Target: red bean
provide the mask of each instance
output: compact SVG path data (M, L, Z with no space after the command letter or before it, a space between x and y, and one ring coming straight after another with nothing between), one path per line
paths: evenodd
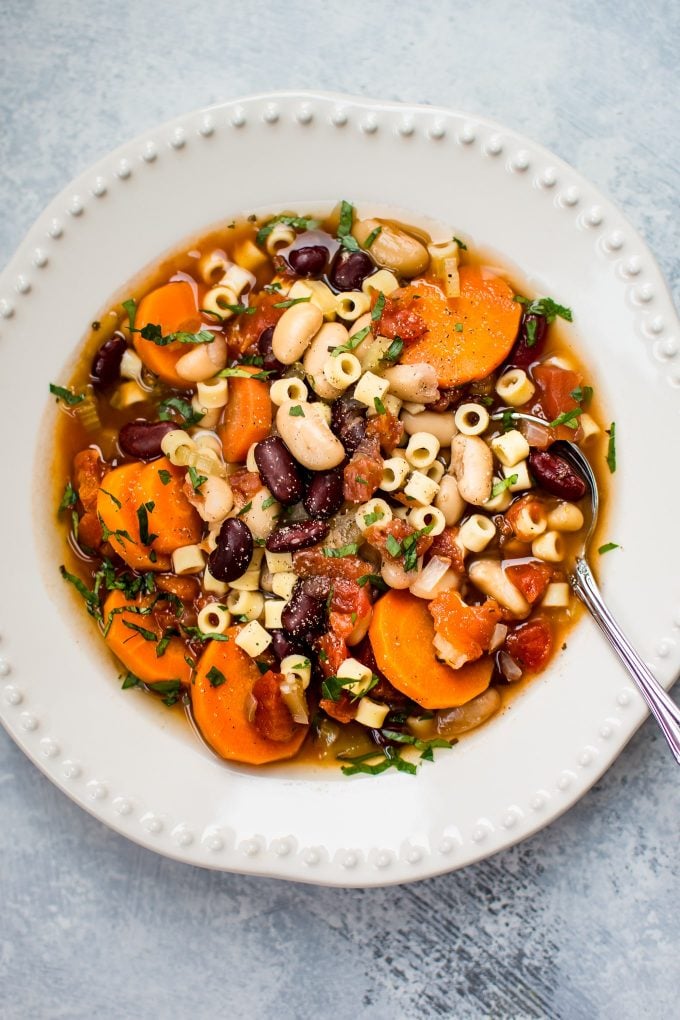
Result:
M272 349L272 341L274 330L274 326L269 326L263 330L258 340L258 351L263 359L263 369L271 373L271 378L278 378L283 374L285 367L274 355Z
M341 441L348 455L352 455L358 447L365 434L366 428L365 420L367 409L365 405L355 399L347 397L341 397L332 404L331 428Z
M308 520L299 523L280 527L270 534L266 541L266 548L273 552L291 552L306 548L319 542L326 536L329 530L328 524L320 520Z
M230 582L241 576L247 569L253 555L253 542L252 535L245 522L238 518L229 518L224 521L219 533L216 547L209 557L208 566L211 575L218 580L225 582Z
M123 355L127 348L127 342L121 334L115 334L103 343L93 358L91 369L91 379L96 388L104 388L115 382L120 376L120 367Z
M540 485L548 492L565 500L574 501L580 499L585 495L587 488L586 482L568 462L567 460L549 451L533 450L529 456L529 464L532 473Z
M118 441L122 454L140 460L154 460L162 455L161 443L164 436L177 428L174 423L167 421L159 421L151 422L145 419L137 419L127 423L120 429Z
M312 597L304 592L298 581L293 590L290 600L284 608L281 615L281 620L284 631L296 638L309 639L325 630L326 626L326 607L324 601Z
M303 485L297 463L279 436L269 436L256 445L254 455L259 473L274 496L279 502L285 505L290 505L300 501L303 494Z
M367 253L362 251L354 252L349 252L343 249L339 252L334 261L329 276L329 281L336 290L347 291L360 289L363 282L375 269L373 261Z
M271 649L279 662L289 655L299 655L302 657L308 657L308 652L303 642L293 638L282 629L273 629L269 631L272 640Z
M298 276L310 278L319 278L325 271L329 255L328 249L321 245L310 245L292 249L287 256L288 263Z
M526 369L539 358L544 348L547 332L547 321L543 315L527 314L523 316L518 338L508 360L509 364L515 367Z
M326 519L330 517L339 510L344 501L343 480L343 472L337 468L315 474L303 499L303 506L310 517Z

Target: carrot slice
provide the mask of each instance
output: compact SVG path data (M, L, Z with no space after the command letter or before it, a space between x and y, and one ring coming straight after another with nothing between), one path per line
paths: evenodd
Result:
M110 649L129 671L144 682L151 683L161 680L176 679L187 685L190 681L191 669L185 659L187 648L179 637L171 637L163 654L157 655L158 643L162 636L162 629L152 614L141 614L133 609L125 612L125 606L146 607L153 601L153 597L146 596L133 602L129 601L121 591L115 589L108 597L104 605L104 622L112 621L105 639ZM155 641L145 637L136 627L157 636Z
M194 719L204 738L217 754L223 758L253 765L258 765L292 757L298 752L307 734L308 726L297 726L294 736L286 742L277 742L263 738L248 718L248 702L260 674L255 662L234 643L241 627L232 627L225 633L229 640L225 642L210 641L198 664L194 681L191 685L191 700Z
M514 299L513 291L504 280L477 266L462 266L459 271L460 283L460 297L447 299L438 287L422 283L404 289L403 293L411 299L415 291L420 297L416 304L419 314L427 323L428 331L420 340L407 344L400 361L406 364L426 362L435 367L440 387L448 388L484 378L506 359L516 339L521 316L521 307Z
M103 478L97 498L97 511L109 533L108 540L115 550L128 565L138 570L167 571L170 566L170 555L176 548L199 541L202 527L199 515L188 501L183 491L184 472L171 464L165 457L148 464L134 462L109 471ZM141 541L138 510L147 503L146 514L149 535L157 536L147 545ZM167 485L162 483L160 470L170 475ZM153 510L147 508L153 502Z
M143 298L137 310L135 328L140 330L150 323L160 326L163 336L177 331L196 332L200 327L201 319L194 290L187 281L177 281L162 286L152 291ZM144 365L171 386L180 389L192 388L193 384L180 376L174 369L178 359L190 349L178 341L162 347L144 339L137 332L133 334L133 343Z
M491 678L493 663L489 657L484 657L454 670L436 659L433 645L434 625L427 603L404 590L390 590L374 606L369 638L378 666L393 686L426 709L434 709L460 706L486 690Z
M228 463L244 463L250 445L264 439L270 432L272 421L272 405L269 394L269 387L267 383L259 380L234 377L229 380L229 398L223 420L219 427L218 431L223 447L225 459ZM250 366L242 366L244 371L254 374L261 370Z

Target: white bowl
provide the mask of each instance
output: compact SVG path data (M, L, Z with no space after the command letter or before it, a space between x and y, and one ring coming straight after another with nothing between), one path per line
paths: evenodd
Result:
M577 335L596 385L617 424L619 469L613 479L607 538L623 545L601 562L604 591L626 630L659 679L669 686L680 664L680 550L675 519L680 492L678 320L653 256L625 218L579 174L536 144L493 123L447 110L375 102L334 95L279 93L242 99L184 116L120 148L73 182L41 215L0 280L0 385L5 432L2 539L3 606L0 618L0 709L5 728L46 775L80 805L127 837L168 856L200 866L321 883L370 886L423 878L476 861L535 832L575 802L610 764L646 715L641 700L588 619L581 620L550 667L502 715L413 776L394 774L349 779L324 769L257 771L221 764L203 748L193 734L136 692L121 693L116 675L58 574L59 553L50 498L51 434L57 410L48 397L48 381L65 381L88 323L126 282L184 239L234 215L268 207L311 208L347 197L363 207L401 208L417 219L442 221L477 245L491 246L519 268L535 290L572 307Z

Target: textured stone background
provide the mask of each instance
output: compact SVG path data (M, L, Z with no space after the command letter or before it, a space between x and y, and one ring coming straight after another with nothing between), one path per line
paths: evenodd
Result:
M648 722L594 790L561 819L527 843L459 873L411 886L371 891L328 890L198 871L170 862L124 841L77 808L45 780L4 735L0 735L0 903L0 1014L9 1018L213 1018L387 1018L456 1017L662 1018L677 1014L679 776L653 727ZM0 86L0 259L3 265L46 202L76 174L115 145L164 119L213 101L268 88L317 87L381 97L446 104L491 116L536 138L585 173L621 205L652 246L677 297L680 290L678 211L680 6L673 0L584 0L451 3L443 0L304 3L118 1L115 5L76 0L2 0Z

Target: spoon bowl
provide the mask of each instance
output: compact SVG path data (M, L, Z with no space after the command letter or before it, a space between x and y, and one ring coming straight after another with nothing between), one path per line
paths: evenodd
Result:
M547 449L568 463L585 482L590 495L591 511L590 524L583 543L582 551L576 558L569 579L572 589L586 607L640 691L649 709L662 731L676 762L680 765L680 710L656 679L629 642L605 603L588 561L588 548L596 527L599 511L599 492L596 477L589 462L577 444L567 440L555 440ZM511 419L519 421L524 420L548 428L548 423L539 417L528 413L508 409L490 416L494 421Z

